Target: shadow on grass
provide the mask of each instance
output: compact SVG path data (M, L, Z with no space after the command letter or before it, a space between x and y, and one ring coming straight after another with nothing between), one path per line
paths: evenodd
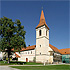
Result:
M10 64L17 64L21 65L26 64L26 62L14 61L10 61Z
M10 61L10 63L8 64L7 61L0 61L0 65L41 65L43 64L39 63L31 62L27 62L15 61Z

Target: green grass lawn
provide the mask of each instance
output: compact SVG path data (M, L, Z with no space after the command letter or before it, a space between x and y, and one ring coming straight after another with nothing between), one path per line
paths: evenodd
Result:
M16 68L22 70L70 70L70 65L49 65L47 66L11 66L12 68Z
M0 65L13 65L17 65L17 63L14 63L10 62L10 64L7 63L7 61L0 61Z
M38 63L32 62L27 62L23 64L26 65L44 65L42 63Z
M40 63L29 62L25 62L15 61L10 61L10 64L7 63L7 61L0 61L0 65L23 65L24 62L24 65L44 65Z

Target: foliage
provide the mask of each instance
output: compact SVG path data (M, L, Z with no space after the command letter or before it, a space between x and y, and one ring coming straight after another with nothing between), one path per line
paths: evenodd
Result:
M7 61L0 61L0 65L23 65L23 62L22 62L14 61L16 62L10 61L10 64L7 63Z
M4 18L0 18L0 33L1 39L0 48L4 51L8 52L8 59L10 54L11 54L11 49L15 48L14 49L14 53L16 49L17 51L18 49L19 53L22 47L26 47L25 40L24 42L25 38L25 34L26 32L24 30L24 26L22 26L20 20L16 20L15 22L11 21L13 20L6 17L2 17Z

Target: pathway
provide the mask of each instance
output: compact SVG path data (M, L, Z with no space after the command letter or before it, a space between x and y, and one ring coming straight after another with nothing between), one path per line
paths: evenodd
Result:
M8 66L0 66L0 70L20 70L18 69L12 68Z

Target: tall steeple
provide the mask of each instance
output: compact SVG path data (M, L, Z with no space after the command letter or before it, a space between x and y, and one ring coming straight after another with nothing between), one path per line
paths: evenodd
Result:
M42 62L43 63L45 61L49 61L50 60L49 57L49 52L48 54L49 50L49 28L46 23L43 10L41 12L40 20L38 26L36 28L36 62Z
M41 13L40 20L40 21L43 20L45 20L44 14L42 9Z
M43 10L41 12L40 20L38 26L36 28L40 27L44 25L49 29L49 28L46 23Z

